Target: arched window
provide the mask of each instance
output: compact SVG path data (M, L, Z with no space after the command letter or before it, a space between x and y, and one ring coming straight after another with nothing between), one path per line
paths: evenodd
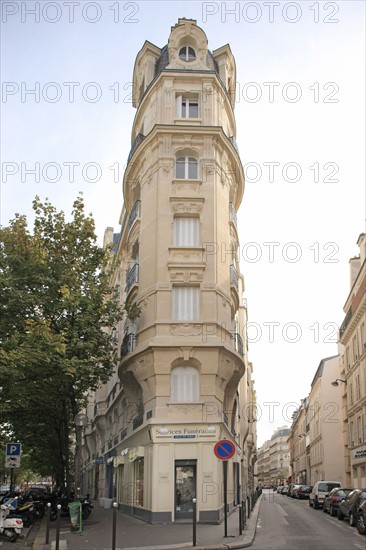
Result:
M181 179L198 179L198 162L196 158L192 157L184 156L186 157L178 157L176 160L176 178Z
M171 400L177 402L194 402L199 400L199 373L196 368L189 366L180 366L173 369L171 373Z
M179 51L179 58L185 61L192 61L196 59L196 55L195 51L192 47L188 46L183 46Z

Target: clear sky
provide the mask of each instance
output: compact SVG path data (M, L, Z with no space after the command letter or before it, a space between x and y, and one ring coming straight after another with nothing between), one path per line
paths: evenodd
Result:
M337 353L337 330L343 319L343 306L349 291L349 258L358 253L357 238L365 229L365 211L364 14L364 1L319 2L299 0L295 2L90 2L81 0L50 2L1 2L2 95L1 100L1 159L2 163L1 224L6 225L16 212L27 214L32 222L31 202L35 196L48 197L57 208L70 212L72 203L79 191L83 191L87 209L94 214L100 243L107 225L119 230L118 222L122 204L122 177L130 146L131 128L135 111L131 104L131 81L135 57L146 39L162 48L179 17L194 18L207 34L210 51L229 43L237 64L237 141L246 175L244 198L239 212L240 262L245 279L249 313L250 359L253 363L258 403L258 444L269 438L276 427L288 423L297 404L309 393L311 381L321 359Z

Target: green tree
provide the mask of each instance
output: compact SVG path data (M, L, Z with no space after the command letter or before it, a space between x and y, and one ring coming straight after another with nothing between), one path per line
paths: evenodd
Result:
M59 485L69 481L70 446L74 433L74 417L84 406L88 394L107 381L113 370L113 346L112 330L123 315L123 310L113 296L109 283L113 260L110 250L101 248L96 241L94 220L91 215L85 215L82 196L74 201L71 221L66 221L64 212L59 212L46 200L43 204L37 196L33 203L35 218L33 232L29 231L25 216L16 215L7 228L0 229L0 377L2 381L0 389L1 427L24 444L32 467L41 474L52 474Z

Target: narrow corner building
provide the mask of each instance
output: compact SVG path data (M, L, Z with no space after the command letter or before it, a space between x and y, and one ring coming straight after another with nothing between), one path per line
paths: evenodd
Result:
M115 267L112 281L120 304L126 303L130 315L116 329L116 367L114 377L97 391L86 412L93 422L86 432L83 471L83 487L108 504L115 498L124 511L153 523L170 522L192 517L192 498L197 498L197 521L215 523L223 518L223 465L214 453L214 443L223 438L231 440L237 450L228 465L228 503L231 508L254 490L255 483L253 474L256 457L255 396L246 338L247 308L243 298L244 278L240 273L237 252L238 246L237 213L244 193L244 173L236 144L235 103L236 75L235 61L228 44L210 52L205 32L192 19L180 19L171 31L167 45L162 48L146 41L136 58L133 75L133 103L136 113L132 129L131 147L123 183L124 203L120 219L121 229L117 235L108 227L104 244L114 242Z

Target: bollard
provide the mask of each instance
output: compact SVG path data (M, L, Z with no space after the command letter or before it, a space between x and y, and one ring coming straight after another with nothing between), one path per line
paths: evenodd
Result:
M244 500L242 500L242 513L243 519L242 517L243 521L243 529L245 528L246 522L246 501Z
M195 548L196 544L196 505L197 499L195 498L192 499L193 505L193 545Z
M51 503L49 502L47 503L46 520L46 538L45 543L46 545L49 544L49 537L50 521L50 517Z
M117 502L113 502L113 511L112 530L112 550L116 550L116 519L118 503Z
M239 535L242 535L242 509L240 505L239 508Z
M250 510L251 512L250 505L250 498L248 495L247 499L247 503L248 519L250 516Z
M60 522L61 510L61 506L59 503L57 506L57 513L56 532L56 541L55 550L59 550L59 546L60 530Z

